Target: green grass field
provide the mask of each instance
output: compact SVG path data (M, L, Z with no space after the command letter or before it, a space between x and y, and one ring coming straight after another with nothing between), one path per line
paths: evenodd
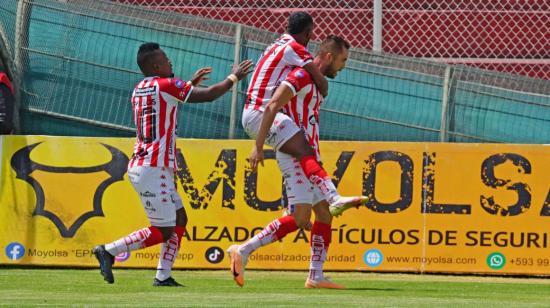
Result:
M0 273L0 306L20 307L25 306L118 306L135 307L140 306L165 307L214 306L250 307L323 305L329 307L362 306L450 307L465 306L504 307L550 307L550 279L528 279L487 277L354 273L330 273L333 280L346 285L348 290L314 290L302 288L307 272L284 272L248 271L245 288L235 286L227 271L175 271L172 276L186 287L179 288L160 288L151 286L155 270L115 270L115 284L111 285L104 283L97 270L49 269L21 269L1 268Z

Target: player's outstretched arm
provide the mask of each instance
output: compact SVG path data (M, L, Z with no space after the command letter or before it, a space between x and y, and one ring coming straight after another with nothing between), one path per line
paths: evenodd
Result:
M312 76L312 78L323 97L326 97L328 94L328 81L324 75L323 75L319 69L319 67L312 62L311 62L302 67Z
M253 170L257 169L258 164L263 165L264 156L263 151L263 146L269 130L273 123L276 115L290 100L294 95L293 91L286 84L281 84L276 90L273 96L268 103L263 114L255 145L252 150L249 161Z
M187 101L192 103L203 102L210 102L216 99L228 91L234 84L241 80L252 71L253 62L249 60L245 60L233 68L231 74L227 78L222 81L208 87L204 88L195 87L191 92ZM191 81L194 85L198 85L203 80L207 79L207 75L212 71L211 68L203 68L196 72Z
M209 79L208 74L210 74L212 72L212 68L210 67L205 67L196 71L193 76L189 81L194 87L200 86L201 82Z

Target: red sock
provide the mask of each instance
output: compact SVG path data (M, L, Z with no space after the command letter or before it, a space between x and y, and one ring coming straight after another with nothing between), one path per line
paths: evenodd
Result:
M147 238L143 241L142 248L149 247L160 243L164 241L163 238L161 231L156 227L152 226L145 229L139 231L144 231L148 229L151 232Z
M315 221L312 227L310 245L314 244L313 243L313 239L314 235L320 236L323 240L324 245L324 249L327 250L331 242L331 224L328 224L317 221Z
M300 161L300 165L308 179L315 184L320 180L329 179L328 175L321 165L320 165L315 156L311 155L312 156L307 156L303 157Z
M111 243L105 244L105 249L110 253L115 256L123 252L127 252L152 246L163 242L163 237L161 231L157 227L151 226L152 227L145 228L135 231L130 234Z
M298 228L294 217L289 215L278 219L274 220L259 233L240 246L239 251L243 254L248 255L260 247L264 246L281 239L288 234L297 230Z
M278 219L280 225L276 231L274 233L274 240L279 240L281 239L288 234L297 230L298 228L295 220L293 216L289 215Z
M309 275L309 279L316 280L323 279L323 267L324 263L331 240L331 225L315 221L312 227L310 244L311 246L311 257Z
M334 184L326 172L316 159L316 156L307 156L302 158L300 164L309 181L318 188L328 202L332 203L339 198L339 195Z
M159 261L157 268L156 278L162 281L166 280L167 278L171 277L171 270L176 259L181 245L181 240L183 235L185 231L185 227L181 226L175 226L174 231L172 234L170 239L163 243L162 242Z

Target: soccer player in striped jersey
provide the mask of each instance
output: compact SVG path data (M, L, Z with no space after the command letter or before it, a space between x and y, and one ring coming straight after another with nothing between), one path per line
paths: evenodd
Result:
M249 255L258 248L281 239L299 228L311 229L311 258L308 278L305 283L305 288L327 288L340 289L344 287L325 278L323 272L323 266L331 239L331 224L333 216L329 208L329 204L320 189L308 181L306 175L301 168L299 160L279 150L276 154L276 158L284 179L288 205L290 214L275 220L259 233L242 245L232 245L228 250L231 263L231 269L236 283L242 287L244 283L244 270ZM315 149L316 161L321 162L319 146L319 112L323 97L317 87L309 73L302 68L295 68L288 75L278 88L265 109L260 129L257 136L256 148L253 152L252 158L263 151L264 140L269 137L269 130L273 122L277 120L277 115L280 110L284 110L293 124L301 129L300 134L306 138L310 146ZM329 36L320 46L319 52L315 58L314 63L324 75L330 78L336 77L337 73L345 67L350 45L342 38L335 36ZM315 220L312 226L310 221L312 209L315 214Z
M208 87L197 87L211 71L211 67L198 70L190 81L186 82L174 77L171 62L157 43L146 43L140 46L137 55L137 62L145 77L134 89L131 100L134 113L137 136L132 157L128 165L128 176L134 188L139 195L143 206L151 225L108 244L96 246L93 251L100 264L101 274L108 283L114 283L112 268L115 256L121 253L160 244L160 257L153 286L181 286L171 276L171 270L178 253L187 221L187 217L181 200L176 190L174 178L176 167L175 155L177 118L177 104L187 102L207 102L212 101L224 94L236 83L252 71L252 61L246 60L235 67L225 80Z
M306 47L312 35L313 23L311 16L304 12L297 12L290 15L287 27L287 33L284 34L265 50L258 62L249 85L247 99L243 112L242 119L243 128L252 139L256 139L266 106L274 94L276 89L291 71L297 67L303 68L315 84L322 97L326 95L326 79L312 61L313 59ZM276 150L290 155L298 160L309 181L318 187L329 203L333 212L338 215L349 208L358 206L366 201L366 197L344 197L339 195L335 186L325 170L317 161L315 152L303 134L299 133L299 128L286 116L280 113L276 117L265 141ZM263 152L257 152L251 158L250 162L253 169L259 164L263 164Z

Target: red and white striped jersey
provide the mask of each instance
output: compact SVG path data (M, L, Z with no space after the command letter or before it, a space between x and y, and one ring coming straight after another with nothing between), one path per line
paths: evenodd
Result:
M310 74L302 68L296 68L290 72L286 78L282 83L289 87L293 92L294 95L291 99L289 103L284 106L283 111L295 122L297 126L303 129L310 144L316 152L317 159L320 160L319 135L319 118L320 106L324 100Z
M286 77L291 70L297 67L302 67L311 62L313 58L306 48L298 43L290 34L284 34L264 51L257 64L247 91L247 97L245 109L251 108L263 111L265 106L269 101L282 80Z
M178 102L185 102L188 98L193 88L192 85L176 78L147 77L140 82L135 88L132 95L132 102L134 117L137 133L137 137L132 157L127 167L140 166L163 167L176 168L175 151L175 146L177 126L177 106Z

